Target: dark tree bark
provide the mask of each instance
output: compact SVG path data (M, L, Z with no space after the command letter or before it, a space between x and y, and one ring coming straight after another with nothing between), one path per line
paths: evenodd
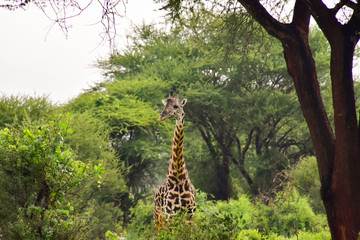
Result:
M273 18L258 1L248 0L238 0L256 20L272 35L279 39L283 45L285 58L289 72L293 79L300 104L309 128L318 163L318 167L322 184L321 195L326 209L329 225L333 239L357 239L360 228L360 185L358 181L360 174L360 158L359 129L357 123L352 74L352 63L355 46L359 39L360 24L359 17L360 5L347 1L341 1L340 5L344 5L349 2L355 10L351 20L343 26L335 19L336 9L342 7L337 5L333 10L329 9L319 0L296 0L293 19L290 24L283 24ZM308 38L310 14L312 14L327 38L331 47L331 72L335 126L335 135L332 130L323 105L316 73L315 65L308 42Z
M219 160L220 153L217 153L217 152L212 144L211 135L208 129L199 124L198 123L198 128L208 148L211 155L212 159L216 166L216 176L215 183L217 187L217 188L216 192L213 192L214 198L217 200L228 200L230 197L230 179L229 172L230 174L229 164L227 156L223 156L223 158L221 162Z
M221 200L229 200L231 192L230 183L230 178L229 161L227 156L224 156L217 172L218 175L217 178L219 190L218 193L219 193L216 199Z
M233 156L233 162L238 165L240 171L242 175L245 179L250 187L252 187L253 183L253 181L251 177L245 168L245 157L248 150L251 142L254 129L252 129L248 135L246 143L243 149L241 148L241 144L239 139L236 135L235 137L238 153L238 162Z
M327 211L330 228L333 236L337 239L357 239L360 228L360 184L357 182L360 175L360 167L359 130L357 122L353 83L352 69L355 47L359 39L360 23L360 8L359 4L352 6L355 11L348 24L342 25L335 19L336 9L347 2L342 0L333 10L328 9L321 1L305 1L312 14L328 40L331 47L331 73L333 97L335 132L336 139L335 146L335 155L332 178L328 189L323 196L324 203Z

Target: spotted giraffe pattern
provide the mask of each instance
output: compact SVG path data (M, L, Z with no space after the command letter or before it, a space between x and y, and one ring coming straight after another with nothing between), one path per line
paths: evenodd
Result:
M174 117L177 119L173 139L171 156L167 176L163 184L160 185L157 190L155 195L154 214L154 221L155 225L159 230L164 226L171 216L175 215L179 212L184 212L189 219L193 216L196 207L195 202L195 189L190 180L185 164L183 143L184 137L184 119L185 115L183 109L187 99L180 101L177 92L175 96L172 96L172 92L170 92L168 100L162 100L165 106L159 118L160 121Z

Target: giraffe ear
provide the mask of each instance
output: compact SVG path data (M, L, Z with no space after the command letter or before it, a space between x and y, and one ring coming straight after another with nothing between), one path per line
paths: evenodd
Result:
M186 104L187 100L188 99L184 99L182 100L181 101L181 106L184 106Z
M165 106L167 104L167 100L163 99L162 102Z

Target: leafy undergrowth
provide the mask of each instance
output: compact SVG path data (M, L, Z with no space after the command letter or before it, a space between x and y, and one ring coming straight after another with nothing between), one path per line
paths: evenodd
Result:
M295 240L300 239L305 240L309 239L326 240L331 238L329 230L327 226L326 216L320 214L316 215L311 208L306 197L300 196L298 192L292 187L287 190L280 193L269 203L265 204L260 201L252 201L245 195L241 195L237 200L223 201L209 201L206 194L202 192L197 192L197 210L192 224L189 224L179 216L174 218L168 225L168 226L157 233L152 222L152 207L153 209L152 197L145 201L140 201L136 207L132 209L132 220L126 229L124 236L128 239L160 239L164 240L187 239L230 239L243 240L288 239Z

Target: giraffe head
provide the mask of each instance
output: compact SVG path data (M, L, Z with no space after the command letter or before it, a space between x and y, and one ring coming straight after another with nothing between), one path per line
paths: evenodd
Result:
M159 121L162 121L168 118L174 118L179 119L183 117L184 115L183 106L186 104L187 100L187 99L180 100L179 98L179 94L177 92L173 97L173 93L174 92L170 91L169 96L167 100L162 100L162 102L165 106L159 117Z

